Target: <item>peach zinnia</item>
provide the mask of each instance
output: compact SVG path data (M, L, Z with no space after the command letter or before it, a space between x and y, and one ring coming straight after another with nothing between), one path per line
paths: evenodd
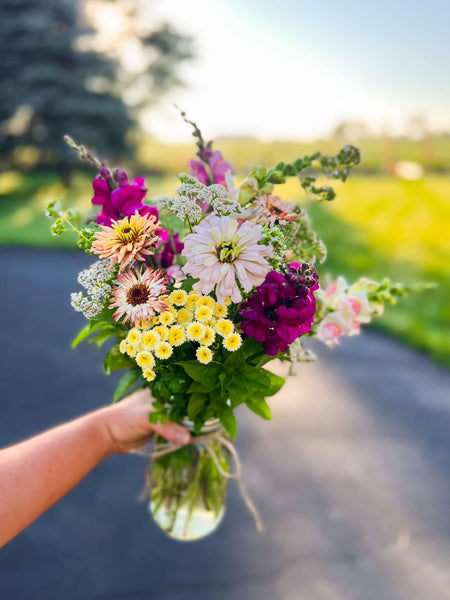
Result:
M137 213L136 214L118 221L113 220L110 227L101 225L102 231L95 234L95 240L92 245L92 251L103 259L111 259L111 268L118 262L120 271L124 271L125 267L134 261L144 261L147 255L153 254L153 248L159 238L154 234L156 230L160 228L159 222L154 215L146 215L142 216Z
M257 217L257 222L260 223L265 224L270 227L274 226L275 224L284 225L288 223L292 223L299 215L294 212L295 204L283 202L279 197L274 195L264 193L255 201L255 213Z
M166 302L167 296L166 280L162 271L156 271L150 268L143 270L130 268L124 273L119 273L116 284L112 290L112 298L110 304L110 308L116 308L113 318L116 322L124 316L123 323L126 323L129 319L132 326L142 326L149 322L155 315L155 311L160 312L168 311L168 306Z

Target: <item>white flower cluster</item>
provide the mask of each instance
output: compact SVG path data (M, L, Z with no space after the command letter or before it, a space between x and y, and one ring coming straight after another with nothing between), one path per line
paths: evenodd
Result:
M83 296L82 291L77 293L71 293L71 305L75 311L84 313L83 314L86 318L90 319L96 316L101 312L103 308L103 304L99 302Z
M164 196L157 199L160 203L170 214L174 214L182 221L188 221L192 224L198 224L202 217L206 212L205 207L211 207L217 216L229 216L241 213L241 206L231 195L225 187L217 184L206 186L189 174L183 173L179 175L181 184L176 190L179 197L175 198Z
M87 269L80 272L78 276L78 281L87 291L88 295L97 301L102 301L109 293L112 287L110 283L111 277L112 276L109 263L107 260L98 260Z
M303 348L302 342L302 338L298 338L292 342L288 348L289 352L289 359L291 363L289 374L292 375L297 375L297 364L300 362L312 362L316 360L316 356L311 350Z
M112 275L110 270L108 261L104 260L99 260L87 269L80 272L78 276L78 281L87 291L88 296L85 298L81 292L71 294L71 306L78 312L82 312L86 318L92 318L98 315L103 309L103 301L110 293L112 286L110 282Z

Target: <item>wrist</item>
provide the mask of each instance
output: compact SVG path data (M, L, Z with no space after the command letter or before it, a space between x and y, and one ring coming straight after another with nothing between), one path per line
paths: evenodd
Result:
M99 440L100 448L104 458L121 451L120 446L114 438L112 431L113 429L111 424L112 418L112 406L107 406L87 415L95 429L96 438Z

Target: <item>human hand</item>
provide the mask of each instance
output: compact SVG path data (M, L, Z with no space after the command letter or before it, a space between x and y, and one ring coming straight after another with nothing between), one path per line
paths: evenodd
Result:
M111 452L128 452L146 443L156 433L168 440L178 445L187 444L190 440L190 433L183 427L175 423L156 424L150 423L148 415L152 410L151 396L148 389L140 389L118 403L101 409L97 414L101 421Z

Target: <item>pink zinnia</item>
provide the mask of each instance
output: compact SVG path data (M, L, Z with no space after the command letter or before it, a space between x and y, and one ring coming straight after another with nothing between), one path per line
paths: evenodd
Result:
M169 309L165 301L167 289L165 276L161 270L156 271L150 268L143 270L130 268L124 273L118 273L117 282L112 291L112 298L109 307L117 309L113 316L114 320L118 321L124 316L123 323L125 323L129 320L132 326L141 326L148 322L154 317L155 311L163 312Z
M264 280L266 274L270 271L270 267L265 258L272 255L272 247L259 244L262 234L261 227L247 221L240 224L235 218L210 215L194 228L194 232L186 236L183 254L188 261L183 268L184 273L200 280L192 288L207 296L214 288L218 303L223 303L228 296L235 304L242 300L239 284L245 292L251 291L253 287L260 285Z

